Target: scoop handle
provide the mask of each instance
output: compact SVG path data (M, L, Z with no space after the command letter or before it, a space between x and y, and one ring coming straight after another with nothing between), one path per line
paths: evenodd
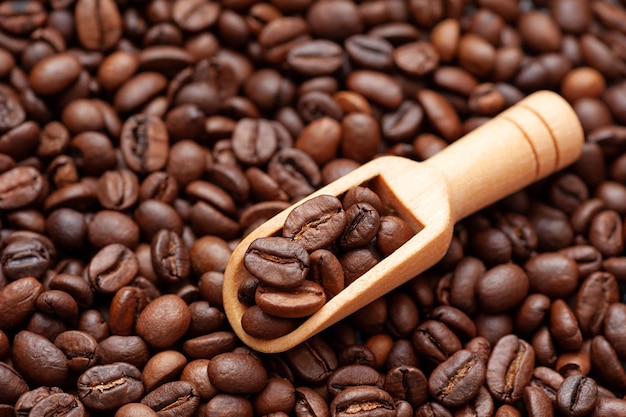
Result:
M455 222L574 162L581 153L584 140L583 130L576 114L569 104L558 94L548 91L540 91L529 96L487 123L474 130L424 162L424 164L441 171L447 183L452 215Z

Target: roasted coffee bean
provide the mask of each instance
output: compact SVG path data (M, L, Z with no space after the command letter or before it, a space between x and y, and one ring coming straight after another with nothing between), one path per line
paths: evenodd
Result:
M55 338L54 343L65 355L67 359L67 365L70 370L77 372L83 372L98 362L99 353L98 342L90 335L84 332L74 330L70 330L60 334Z
M40 195L44 187L42 175L36 169L26 166L16 167L10 170L0 174L0 208L5 210L22 208L34 202Z
M574 306L574 312L581 330L584 334L593 336L600 334L607 311L612 304L618 301L618 289L617 282L612 274L598 271L592 274L583 281L577 294L576 302Z
M124 210L134 205L138 198L139 184L136 174L129 170L123 169L118 171L109 171L104 173L98 181L97 190L97 196L98 200L103 207L113 210Z
M367 245L377 234L380 224L380 215L376 209L367 203L356 203L346 209L345 215L346 219L346 224L345 229L340 239L339 244L343 250L348 250L353 249Z
M493 348L491 355L487 364L486 379L487 386L492 395L500 401L507 403L514 403L522 398L524 387L530 383L534 367L535 357L534 351L531 345L514 335L507 335L499 340Z
M330 417L328 406L323 397L313 389L306 387L299 387L295 389L296 401L294 408L295 413L297 417Z
M427 320L417 328L413 335L413 343L417 352L428 359L435 363L439 363L443 362L456 352L461 349L461 343L457 336L444 324L438 321L431 320Z
M503 264L495 267L489 270L480 278L476 284L476 294L480 308L484 311L490 313L499 313L504 312L514 307L525 298L529 288L529 279L525 272L519 267L513 264ZM507 288L507 295L505 296L500 292L503 287Z
M305 381L312 383L320 383L326 381L330 375L337 367L337 359L335 354L328 344L319 335L314 337L300 344L286 352L286 359L296 374Z
M578 269L575 262L569 257L555 253L543 253L534 257L527 261L524 267L528 276L531 290L544 294L552 298L565 297L570 295L575 291L578 281Z
M212 358L208 366L208 373L211 384L221 391L232 394L254 394L258 393L264 389L268 382L268 376L266 371L261 362L253 356L242 353L229 352L218 355Z
M164 282L171 283L177 283L187 278L190 272L189 250L184 244L180 236L171 230L162 229L153 237L151 247L151 255L152 265L158 278Z
M327 381L327 388L330 394L335 396L344 390L351 387L367 385L382 388L383 382L383 376L377 371L370 366L355 364L339 368L330 375Z
M466 350L460 350L438 365L429 377L428 384L429 392L443 404L448 407L457 407L466 403L475 396L485 380L485 363L475 355Z
M525 406L528 411L528 415L533 417L536 416L549 416L554 414L552 402L549 396L540 388L532 386L528 386L524 388L523 398Z
M589 235L589 242L595 247L605 256L612 256L621 252L623 248L622 226L622 222L617 212L611 210L607 210L599 213L594 217L590 226Z
M300 285L304 279L309 268L309 256L305 249L300 245L286 238L269 237L256 239L249 247L244 258L244 264L248 271L255 276L262 282L270 286L278 288L294 288Z
M58 386L63 384L68 375L68 365L67 360L63 352L50 341L41 335L25 330L24 330L15 335L13 342L12 358L14 367L24 378L28 382L49 386Z
M427 380L422 371L415 367L403 365L390 369L385 376L384 389L397 401L402 400L406 401L415 409L426 402L428 394L428 385Z
M592 411L596 404L597 390L596 383L590 378L580 375L565 378L557 393L557 399L556 403L559 410L569 416L582 416Z
M190 325L191 317L188 305L178 296L171 294L166 294L150 302L141 312L137 317L136 328L137 333L149 344L154 347L163 348L173 344L184 335Z
M17 280L5 286L0 292L0 329L5 330L14 329L24 324L32 315L36 309L36 302L39 296L44 290L43 285L33 277L25 277Z
M325 304L326 300L324 289L321 285L305 279L298 287L286 289L274 289L261 284L256 288L255 299L256 304L266 313L277 317L292 318L301 318L306 317L314 313L318 310Z
M77 2L75 10L76 27L78 39L85 48L93 50L107 50L117 43L122 34L122 20L119 11L115 2L109 0L102 2L95 2L91 0L81 0Z
M341 203L336 197L323 195L307 201L293 210L286 219L283 228L283 236L289 238L293 241L299 244L306 250L310 252L327 246L341 235L346 227L347 219Z
M164 167L167 161L169 150L169 137L164 123L157 117L145 115L133 116L124 123L121 134L120 145L124 158L129 167L136 172L141 174L158 170Z
M342 417L352 415L361 416L374 416L374 415L387 417L396 415L396 409L395 404L391 396L386 392L378 388L367 386L361 386L348 388L339 393L333 400L330 405L330 417Z
M330 40L312 40L298 45L291 49L287 55L287 64L297 72L306 76L315 76L328 75L334 73L342 64L342 50L340 46Z
M100 411L113 410L125 404L138 401L142 396L144 392L144 387L141 381L141 372L135 366L122 362L95 366L90 368L81 375L78 380L78 394L79 398L88 408Z
M193 416L199 405L199 398L195 391L195 386L188 382L182 381L176 381L164 384L160 386L153 391L147 394L141 401L141 403L148 406L159 415L166 416Z
M113 294L122 287L129 284L135 277L138 270L138 263L135 254L128 248L120 244L110 244L101 249L94 257L88 266L88 274L90 282L96 291L106 294Z

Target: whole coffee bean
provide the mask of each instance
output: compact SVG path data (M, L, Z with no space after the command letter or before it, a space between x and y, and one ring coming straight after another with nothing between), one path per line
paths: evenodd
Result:
M453 417L452 413L446 408L437 402L428 402L417 409L415 413L415 417L431 417L429 416L438 417Z
M255 295L256 304L267 314L279 317L290 318L301 318L306 317L314 313L318 310L325 304L326 300L324 289L321 285L309 280L304 280L298 287L290 289L276 289L262 285L262 284L257 287Z
M344 117L341 124L341 137L340 150L343 157L363 163L370 160L378 151L381 141L380 129L375 119L371 115L356 112L352 112Z
M461 126L458 114L452 105L448 102L444 96L434 90L422 89L417 94L417 98L423 109L427 118L436 130L448 141L452 141L458 138L461 133Z
M432 43L424 41L417 41L419 42L408 43L396 48L393 53L394 61L399 68L410 75L421 76L432 72L438 67L439 61L439 55L436 48Z
M524 387L530 383L534 367L535 357L534 351L531 345L514 335L507 335L499 340L494 346L487 365L486 378L487 387L493 396L500 401L507 403L514 403L522 398Z
M361 67L374 70L387 70L393 67L393 45L384 39L379 37L368 35L356 34L346 39L344 43L346 52L351 60Z
M333 371L337 368L337 358L335 354L328 344L319 335L314 337L300 344L286 352L285 357L294 372L303 380L312 383L318 383L325 382Z
M403 365L390 369L385 376L384 389L397 401L402 400L406 401L415 409L426 402L428 395L428 385L427 380L422 371L415 367Z
M141 401L141 403L148 406L160 416L181 416L188 417L193 416L198 408L200 400L196 393L195 386L188 382L182 381L174 381L162 385L146 395Z
M321 182L321 174L317 165L309 155L297 149L287 148L279 151L273 156L269 163L267 170L268 173L290 197L297 200L311 193Z
M351 387L344 390L337 395L330 404L330 417L363 416L380 416L384 417L397 415L396 411L395 404L391 396L386 392L378 388L369 386L361 386L357 387Z
M144 387L141 380L141 372L135 366L122 362L110 364L94 366L85 371L78 379L77 385L79 398L88 408L99 411L113 410L125 404L138 401L142 396L144 392Z
M268 382L267 372L260 361L250 355L239 353L230 352L218 355L212 358L207 368L211 384L221 391L232 394L255 394L264 389Z
M327 301L344 289L344 275L342 266L336 256L331 251L324 249L319 249L310 253L310 269L307 275L307 279L322 285Z
M559 410L568 416L577 417L585 415L592 411L596 405L597 389L597 385L593 379L580 375L565 378L557 393L557 399L556 404Z
M89 280L96 291L105 294L113 294L122 287L127 285L134 279L138 269L138 263L135 254L128 248L123 245L117 243L108 245L101 249L92 259L87 268Z
M578 282L578 269L575 262L567 256L555 253L542 253L528 260L524 266L529 280L531 290L544 294L552 298L566 297L572 294L576 289Z
M88 415L82 402L73 395L66 393L54 393L38 402L31 408L29 415L37 416L44 415L65 415L69 417L84 417Z
M34 168L27 166L19 166L0 174L0 209L8 210L22 208L34 202L40 195L44 187L42 175Z
M102 2L96 2L92 0L79 0L76 5L75 12L76 28L78 39L85 48L93 50L108 50L117 43L122 34L122 20L119 11L115 2L110 0Z
M139 403L128 403L119 408L116 412L115 417L129 417L133 416L138 417L155 417L159 415L156 412L146 405Z
M443 362L456 352L461 349L461 343L457 336L444 324L438 321L431 320L427 320L417 328L413 335L413 343L417 352L433 362L438 363Z
M516 331L521 335L528 336L539 328L546 318L551 304L549 297L543 294L534 293L526 297L518 309L515 318L515 323Z
M621 303L616 302L609 304L606 308L606 313L604 316L604 329L603 333L616 352L618 356L623 357L626 355L626 345L621 334L620 334L618 329L620 329L626 318L626 311L625 306Z
M246 398L242 396L219 393L206 404L205 415L209 415L219 417L227 417L233 413L242 417L253 417L254 413L252 403Z
M306 153L317 163L321 165L335 158L342 138L342 127L338 121L328 116L324 116L314 120L304 128L296 140L295 144L296 148L301 150Z
M342 64L342 50L340 46L331 41L321 39L319 40L312 40L296 46L290 50L287 56L287 64L297 72L306 76L315 76L328 75L334 73Z
M183 342L182 349L187 356L193 359L209 359L219 354L232 351L235 348L237 341L233 332L227 331L217 331L212 333L189 339Z
M539 416L553 416L554 414L552 402L550 398L540 387L528 386L524 388L523 398L525 406L528 411L528 415L532 417Z
M255 412L259 414L278 416L292 411L295 404L295 390L292 383L285 379L277 377L268 378L268 383L263 391L256 395L252 401Z
M475 396L485 380L485 363L475 355L466 350L460 350L438 365L429 377L428 384L429 392L445 406L450 407L457 407L466 403Z
M213 386L208 376L207 367L210 362L208 359L198 359L188 363L184 368L180 376L180 380L188 382L196 386L196 394L200 397L201 401L208 400L215 396L219 391Z
M16 334L13 341L12 358L15 369L28 381L34 384L53 386L59 386L65 383L68 373L68 365L67 360L63 352L50 341L44 337L35 333L25 330Z
M293 241L299 244L307 251L313 251L327 246L342 234L347 224L347 219L341 203L337 198L329 195L322 195L309 200L295 208L286 218L283 228L283 236L289 238Z
M564 300L559 299L553 301L550 312L550 330L553 336L560 347L566 350L573 351L579 350L582 344L582 335L575 316L573 312Z
M445 305L441 305L431 310L428 316L431 320L436 320L446 325L460 337L464 339L470 339L476 337L476 328L469 316L468 316L460 310L454 307Z
M382 388L383 384L383 376L372 367L364 365L355 364L339 368L330 375L327 381L327 388L330 394L335 396L344 390L351 387L367 385Z
M606 210L599 213L594 217L590 226L589 235L589 242L595 247L605 256L612 256L621 252L623 248L622 225L622 221L618 213L612 210Z
M139 313L144 309L148 302L146 292L139 288L134 286L126 286L119 289L115 294L112 300L109 309L109 328L112 334L127 336L131 335L134 331L136 320Z
M95 365L99 356L98 342L90 335L84 332L75 330L70 330L59 334L55 339L54 344L66 355L68 368L73 371L82 372Z
M102 248L110 244L121 244L131 249L135 248L138 244L140 232L138 227L131 217L116 211L110 210L102 210L95 214L87 226L87 238L93 247L98 248Z
M188 305L181 298L173 294L166 294L150 302L141 312L137 318L136 328L137 334L141 336L148 344L154 347L161 348L167 347L173 344L185 334L190 324L191 316Z
M315 3L308 9L307 16L307 20L311 27L313 34L318 37L334 40L343 40L349 36L362 31L362 25L356 5L352 2L341 0L335 0L327 4Z
M244 257L244 265L250 273L257 277L260 281L270 286L278 288L294 288L300 285L304 279L309 268L309 256L305 249L299 244L294 242L286 238L269 237L256 239L248 248Z
M298 417L329 417L330 415L328 406L323 397L316 391L307 387L299 387L295 389L296 401L294 408L295 414Z
M345 215L346 219L346 225L339 242L342 249L347 250L353 249L367 245L377 234L380 224L380 215L376 209L367 203L356 203L346 209Z
M46 95L59 93L71 85L78 77L82 68L79 62L75 57L68 53L59 53L47 57L39 61L32 69L29 76L30 85L37 94Z
M12 367L2 362L0 364L0 374L5 382L4 388L0 394L0 402L7 404L15 404L23 394L29 391L29 387L20 374Z
M166 127L162 120L158 117L146 115L135 115L128 119L123 126L120 139L120 146L125 160L129 167L134 171L141 174L158 170L162 168L166 165L169 151L169 139Z
M127 336L112 335L99 342L99 350L98 363L102 365L119 362L123 362L143 369L150 356L147 343L140 337L135 335Z
M33 277L25 277L8 284L0 292L0 329L5 330L15 329L24 324L32 315L36 310L36 302L39 296L44 290L43 285Z
M99 178L97 188L97 194L98 200L103 207L113 210L124 210L134 205L138 198L139 184L137 177L132 171L125 169L117 171L107 171Z
M610 306L617 302L619 293L617 281L612 274L598 271L593 273L582 282L578 291L574 308L575 315L581 330L583 334L594 336L600 334L606 314Z
M390 215L380 217L380 225L376 237L377 246L384 256L388 256L405 243L415 234L407 223L399 217Z
M53 316L56 316L61 319L70 320L78 316L78 305L71 295L63 291L57 290L48 290L41 293L37 299L36 303L38 310Z
M518 304L526 297L529 287L529 279L524 270L514 264L510 264L499 265L489 270L480 278L476 284L476 294L480 308L484 311L490 313L499 313L504 312L514 307ZM502 293L502 288L507 288L506 295Z
M392 78L385 73L368 70L358 70L351 73L348 77L346 81L348 88L353 91L359 93L369 100L388 108L394 109L400 106L402 99L402 93L399 84Z
M153 237L151 245L151 258L153 268L157 276L162 282L171 283L177 283L187 278L190 272L190 264L189 251L179 235L170 230L162 229Z
M260 165L266 163L272 156L276 150L278 144L276 134L270 121L262 119L258 120L248 118L244 118L238 122L233 133L232 141L233 143L233 150L238 159L242 162L249 165Z

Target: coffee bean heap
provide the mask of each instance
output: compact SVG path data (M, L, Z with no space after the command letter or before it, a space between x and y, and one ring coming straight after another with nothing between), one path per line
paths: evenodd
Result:
M310 416L626 416L626 332L626 255L624 251L626 194L626 4L623 0L137 0L5 0L0 5L0 416ZM430 270L302 344L282 354L261 354L243 346L224 318L221 293L224 268L235 244L257 225L322 186L379 155L391 153L422 161L538 88L558 91L572 104L587 135L581 158L573 166L458 223L446 257Z
M379 196L368 187L355 187L346 192L342 199L329 195L322 195L308 200L293 210L287 217L282 229L282 236L257 238L249 246L244 257L244 265L253 277L243 281L238 287L238 299L248 307L241 320L243 329L252 336L267 339L283 336L296 328L301 323L297 319L308 317L317 311L329 300L378 263L382 258L391 254L414 235L413 230L403 219L387 212Z

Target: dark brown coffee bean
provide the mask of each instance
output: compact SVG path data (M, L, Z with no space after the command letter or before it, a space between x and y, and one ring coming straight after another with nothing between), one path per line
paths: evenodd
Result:
M489 390L494 397L500 401L507 403L514 403L522 398L524 387L530 383L534 367L535 356L533 348L525 341L514 335L508 335L499 340L494 346L487 365L486 378L486 382Z
M132 416L143 417L155 417L159 415L156 412L146 405L139 403L128 403L119 408L114 417L128 417Z
M333 73L343 64L342 50L340 46L331 41L321 39L319 40L312 40L296 46L290 50L287 56L287 64L297 72L306 76L315 76L328 75Z
M422 371L415 367L411 366L401 365L390 369L385 376L384 389L397 401L402 400L407 401L414 410L426 402L428 395L428 385L427 380Z
M152 265L157 276L162 282L173 283L177 283L187 278L190 272L190 266L189 251L182 240L180 236L169 230L163 229L154 236L151 245L151 253Z
M311 388L305 387L299 387L295 389L296 401L294 408L295 415L298 417L329 417L330 415L327 403L325 401L321 395Z
M59 349L50 341L42 336L26 330L23 330L14 337L12 355L13 365L18 372L29 382L48 386L58 386L63 384L68 375L68 367L67 360L63 352Z
M560 411L569 416L581 416L585 415L593 410L596 404L597 390L597 385L593 379L581 375L578 375L565 378L557 393L557 399L556 404Z
M274 339L285 335L295 330L299 323L291 319L280 318L266 314L259 306L255 305L248 308L244 313L241 320L242 328L251 336L262 339Z
M574 308L575 315L581 330L583 334L593 336L600 334L604 320L610 305L617 302L619 297L618 285L614 276L610 273L597 271L593 273L582 282L578 291Z
M528 415L532 417L539 416L547 416L554 415L553 406L551 399L541 388L533 386L528 386L524 388L523 397L525 406L528 411Z
M544 294L552 298L565 297L572 294L576 289L578 282L578 269L575 262L569 257L555 253L542 253L530 259L524 266L530 283L531 290Z
M367 99L388 108L394 109L400 106L402 99L402 94L401 89L397 81L386 74L381 72L366 70L359 70L351 73L346 80L347 85L349 89L362 95Z
M330 405L330 417L344 417L353 415L358 416L383 416L381 417L394 416L397 414L395 404L391 396L386 392L378 388L369 386L361 386L348 388L339 393L333 400Z
M448 407L456 407L465 404L475 396L485 380L485 363L472 353L466 350L459 350L443 362L439 364L432 373L428 381L429 392L435 397L444 405Z
M356 5L350 1L338 0L327 4L315 3L310 7L307 13L307 19L315 36L333 40L342 40L351 35L358 33L362 31L362 25Z
M120 146L126 162L131 169L141 174L158 170L164 167L167 161L169 150L169 139L165 125L160 118L152 116L143 115L141 116L133 116L124 123L121 134L120 142Z
M33 277L25 277L8 284L0 292L0 329L5 330L14 329L24 324L32 315L36 309L36 301L39 296L44 290L43 285Z
M312 383L318 383L325 382L333 371L337 368L337 359L335 354L328 344L319 336L314 337L300 344L286 352L285 358L290 365L293 371L303 380Z
M306 250L310 252L327 246L341 235L346 227L347 217L343 209L340 201L335 197L327 195L322 195L306 201L293 210L286 219L283 228L283 236L289 238L293 241L299 244Z
M47 57L39 61L32 69L29 76L30 85L37 94L46 95L59 93L71 85L78 77L82 68L79 62L75 57L68 53L59 53Z
M582 344L582 335L574 313L564 300L559 299L553 301L550 312L550 331L556 342L561 348L570 351L576 351L580 349Z
M344 287L344 275L342 266L336 256L331 251L324 249L319 249L310 253L310 269L307 275L307 279L321 284L328 300L338 294Z
M457 351L461 349L461 343L457 336L444 324L440 322L432 320L428 320L421 324L416 330L413 335L413 343L417 352L428 359L438 364L444 361Z
M110 0L102 2L98 2L91 0L79 0L76 5L75 12L76 28L78 39L85 48L92 50L108 50L116 44L122 35L122 20L119 11L115 2Z
M31 408L29 415L35 416L61 414L71 417L83 417L88 415L82 402L75 397L74 395L66 393L54 393L38 402Z
M364 365L354 364L339 368L330 375L327 382L327 388L330 394L335 396L345 389L355 386L367 385L382 388L383 384L383 376L377 371L371 367Z
M262 285L259 285L256 290L255 297L256 304L267 314L279 317L290 318L301 318L306 317L314 313L318 310L325 304L326 300L324 289L321 285L309 280L304 280L298 287L286 289L276 289Z
M150 353L147 345L141 337L135 335L129 336L123 336L113 335L99 342L99 350L98 363L102 365L107 364L121 362L127 363L142 369L145 365L150 357Z
M368 35L356 34L346 39L344 43L346 52L351 60L361 67L374 70L390 70L393 66L393 46L389 42L382 38Z
M476 294L480 308L484 311L490 313L499 313L504 312L514 307L518 304L526 297L529 287L529 279L523 269L511 263L497 266L489 270L480 278L476 284ZM501 288L507 288L507 295L502 294Z
M138 263L135 254L128 248L120 244L110 244L101 249L92 259L88 266L88 274L90 282L97 292L108 294L113 294L122 287L129 284L138 272Z
M67 365L70 370L81 373L97 363L99 355L98 348L98 342L90 335L84 332L74 330L70 330L59 334L55 339L54 343L65 355L67 359Z
M285 415L293 410L295 403L295 390L292 383L285 379L277 377L268 378L268 383L263 391L254 397L252 401L255 412L259 414L277 416Z
M4 388L0 394L0 402L7 404L15 404L22 395L29 391L28 385L27 384L19 373L12 367L2 362L0 365L0 374L5 382Z
M212 416L221 417L226 417L234 413L242 417L253 417L254 413L253 407L250 401L245 397L237 395L224 394L220 393L215 396L206 404L205 413Z
M254 394L258 393L264 389L268 382L267 372L260 361L250 355L239 353L230 352L218 355L212 358L208 366L208 373L211 384L221 391L232 394Z
M267 172L290 197L297 200L311 193L321 182L321 175L319 169L310 156L300 150L287 148L281 150L274 155L270 161L268 167Z
M182 346L182 351L189 357L193 359L209 359L219 354L232 351L235 347L237 342L234 333L227 331L218 331L209 334L186 340Z
M417 76L422 76L432 72L439 66L439 55L436 48L432 43L424 41L417 41L419 42L407 43L397 48L393 51L394 61L399 68L410 75Z
M390 215L380 217L380 225L376 237L377 246L384 256L388 256L405 243L415 234L407 223L399 217Z
M342 249L347 250L353 249L367 245L377 234L380 224L380 216L378 212L374 207L367 203L356 203L346 209L345 215L346 219L346 223L345 230L342 235L339 242Z
M144 392L144 388L141 380L141 372L135 366L122 362L96 366L90 368L81 375L78 380L78 395L80 400L90 409L101 411L113 410L125 404L138 401L142 396Z
M190 324L191 316L188 306L180 297L172 294L166 294L156 299L147 305L142 311L137 318L136 329L137 332L150 346L163 348L172 345L185 334Z
M117 171L107 171L99 178L97 186L97 198L101 205L105 208L113 210L124 210L129 208L135 204L138 198L139 184L137 177L132 171L125 169Z
M278 288L294 288L300 285L304 279L309 268L309 256L305 249L300 245L286 238L269 237L256 239L249 247L244 258L244 264L248 271L255 276L262 282L270 286Z
M0 174L0 209L15 209L23 207L32 203L38 198L44 187L42 175L36 169L26 166L16 167L10 170Z
M181 416L188 417L193 416L198 408L200 400L196 392L195 386L188 382L182 381L174 381L162 385L146 395L141 401L141 403L148 406L157 413L157 415L166 417Z
M417 94L417 98L423 109L428 119L435 129L448 141L452 141L459 137L461 133L461 126L458 114L452 105L448 102L444 96L434 90L422 89Z
M606 210L599 213L594 217L590 226L589 235L590 243L600 251L605 256L612 256L621 252L623 248L622 225L622 221L617 212L610 210Z

